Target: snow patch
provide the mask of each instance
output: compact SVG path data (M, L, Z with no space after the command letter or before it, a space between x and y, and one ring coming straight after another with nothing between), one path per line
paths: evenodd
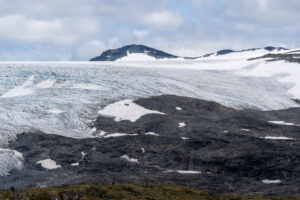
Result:
M157 59L153 57L148 55L145 53L131 53L127 52L127 56L125 56L121 58L116 60L116 61L120 62L129 61L153 61L157 60Z
M147 114L166 114L158 111L150 110L143 108L143 107L136 104L131 100L126 99L128 100L123 100L109 105L103 108L103 110L98 111L98 114L105 116L110 116L115 117L114 120L117 121L128 120L132 122L136 121L141 117Z
M30 76L27 81L26 81L20 86L18 86L4 93L0 98L8 98L22 96L26 96L33 95L35 93L33 89L32 90L34 76Z
M46 169L52 170L53 169L61 168L61 165L57 165L55 161L50 159L44 159L46 160L41 160L37 162L37 164L41 164L42 167Z
M58 109L49 109L48 112L54 114L61 114L65 112L65 111Z
M180 107L176 107L176 111L177 110L181 111L183 109Z
M72 163L71 166L79 166L79 162L75 163Z
M177 170L178 173L185 174L199 174L202 172L198 171L186 170Z
M300 126L300 125L298 125L296 124L283 121L267 121L270 123L279 125L294 126Z
M82 157L81 158L78 162L70 164L72 165L70 166L79 166L80 162L84 159L84 157L88 154L84 152L81 152Z
M275 140L294 140L296 139L292 138L281 136L267 136L263 137L264 139Z
M91 134L96 132L97 130L97 128L95 127L91 129L89 133Z
M126 160L130 162L137 163L138 163L138 159L132 158L131 159L128 155L124 155L119 158L121 158Z
M250 132L250 130L248 129L240 129L243 131Z
M186 123L185 122L181 122L178 124L178 128L181 128L186 126Z
M143 154L146 152L144 148L142 146L141 150Z
M273 180L265 179L261 181L265 184L278 184L282 182L283 181L276 179L278 180Z
M0 148L0 177L3 176L5 176L9 174L9 171L16 169L18 170L22 169L24 159L22 153L19 152L15 150L7 149Z
M160 135L153 132L148 132L143 134L148 135L158 136Z
M182 140L189 140L189 138L185 137L181 137Z
M201 174L201 172L200 171L186 170L166 170L165 172L169 173L174 172L182 174Z
M44 89L53 87L54 83L55 85L56 80L54 79L50 79L43 81L36 85L35 87L38 88L43 88Z
M120 137L127 136L136 136L139 134L133 134L119 133L114 133L112 134L108 134L103 136L103 138Z
M248 69L245 68L245 69L239 72L237 72L237 74L245 76L268 77L277 77L276 79L280 82L284 83L285 84L289 84L290 86L287 92L289 94L293 97L290 98L293 98L300 99L300 73L299 64L297 63L291 63L283 61L275 61L269 62L263 61L255 66Z
M98 135L99 136L101 137L106 135L108 133L106 132L101 130Z

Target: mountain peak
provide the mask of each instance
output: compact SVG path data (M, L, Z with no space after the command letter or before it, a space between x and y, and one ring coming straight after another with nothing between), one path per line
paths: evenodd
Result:
M115 61L122 58L127 56L130 54L143 54L146 56L151 57L156 59L171 58L178 58L178 57L168 53L143 45L137 44L130 44L132 45L127 45L120 48L115 49L111 49L103 52L101 55L91 59L90 61Z
M140 44L129 44L131 45L126 45L122 47L105 51L99 56L90 59L90 61L114 61L122 59L122 61L143 61L147 60L166 59L179 58L179 56L176 56L157 49L153 48ZM181 57L187 59L193 59L209 57L214 56L220 56L235 53L251 52L255 52L262 53L262 55L276 51L289 50L282 47L267 46L260 48L255 48L240 50L225 49L212 53L197 57ZM257 57L256 53L253 57ZM262 49L264 51L258 51Z

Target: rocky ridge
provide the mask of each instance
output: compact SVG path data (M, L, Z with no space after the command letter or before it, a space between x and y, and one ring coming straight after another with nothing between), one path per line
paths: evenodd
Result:
M104 184L127 183L142 183L147 182L183 185L190 186L216 194L278 195L300 195L300 143L300 108L292 108L285 110L263 112L254 110L237 110L223 106L218 103L191 98L167 95L140 99L134 102L147 109L159 111L166 114L146 114L134 122L126 120L116 122L113 117L99 116L94 123L95 131L95 138L77 140L55 135L49 135L36 131L19 135L16 141L11 143L9 147L22 153L25 159L23 170L12 172L10 176L0 178L0 188L8 188L12 186L19 188L41 187L65 184L98 183ZM51 158L59 167L49 170L36 162ZM104 137L115 133L123 133L114 137Z

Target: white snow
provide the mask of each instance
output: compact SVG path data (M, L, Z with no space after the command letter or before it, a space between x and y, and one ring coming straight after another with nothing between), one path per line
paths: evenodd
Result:
M148 135L158 136L160 135L153 132L147 132L143 134Z
M24 159L22 153L19 152L14 150L8 149L0 148L0 177L8 175L11 170L18 170L22 169Z
M117 137L130 136L136 136L139 134L133 134L119 133L115 133L111 134L108 134L102 137L105 138Z
M247 129L240 129L243 131L249 132L251 130Z
M143 154L147 151L144 150L146 149L142 147L141 150Z
M4 93L0 98L9 98L13 97L26 96L33 95L35 93L33 89L32 88L34 76L30 76L27 81L26 81L20 86L18 86Z
M261 181L265 184L278 184L282 182L283 181L276 179L278 180L273 180L265 179Z
M260 77L271 77L284 84L289 85L289 88L287 92L289 94L294 98L300 99L300 73L299 64L295 63L291 63L283 61L276 61L272 62L262 62L258 63L255 67L253 67L239 71L237 74L245 76Z
M181 111L183 109L180 107L176 107L176 111L177 110Z
M262 138L265 138L263 139L276 140L296 140L293 138L281 136L266 136Z
M58 109L49 109L48 112L54 114L61 114L65 112L65 111Z
M130 162L137 163L138 163L138 159L132 158L131 159L128 155L124 155L119 158L121 158L126 160Z
M81 152L82 157L81 158L78 162L70 164L72 165L70 166L79 166L80 162L84 159L84 157L88 154L84 152Z
M229 132L226 130L222 132L227 133Z
M39 88L45 88L43 89L48 88L54 87L52 86L55 84L56 80L54 79L48 79L46 80L41 82L34 87Z
M141 117L147 114L165 114L163 113L158 111L150 110L144 108L134 103L132 100L127 99L125 100L119 101L115 103L109 105L103 108L103 110L98 111L98 114L106 116L110 116L114 117L114 120L117 121L128 120L132 122L134 122L140 118Z
M186 126L186 123L185 122L181 122L178 124L178 128L181 128Z
M41 164L42 167L46 169L52 170L53 169L61 168L61 165L57 165L55 161L50 159L44 159L46 160L41 160L37 162L37 164Z
M79 162L75 163L72 163L71 166L79 166Z
M90 131L89 133L92 134L90 133L95 133L97 130L96 126L95 128L94 126Z
M178 173L185 174L199 174L202 172L198 171L186 170L177 170Z
M283 121L268 121L269 123L281 125L292 126L300 126L300 125L298 125L296 124Z
M153 61L157 60L157 59L153 57L148 55L145 53L131 53L127 52L127 56L125 56L121 58L116 60L116 61L120 62L135 61Z
M101 130L98 135L99 136L101 137L106 135L108 133L106 132Z
M215 101L223 105L239 109L248 108L266 110L277 110L300 106L291 99L300 97L300 69L299 64L281 61L271 62L266 62L267 59L247 60L249 58L262 56L265 52L250 52L240 53L224 56L212 56L208 58L200 58L196 60L172 59L166 59L149 61L113 62L0 62L0 147L5 148L9 142L15 139L16 135L33 129L73 138L90 138L107 136L108 137L121 136L117 134L109 134L100 132L99 136L92 132L90 126L97 116L95 110L99 110L110 102L114 102L124 99L135 99L164 94L171 94ZM6 174L12 169L18 169L18 163L15 159L11 159L13 153L7 152L0 154L0 163L7 163L0 166L0 174ZM55 114L44 115L52 108L65 111L63 115ZM131 110L127 109L123 114L127 118L132 115ZM71 88L76 85L88 89ZM119 120L116 113L115 119ZM100 90L90 90L96 88Z
M167 169L169 170L164 171L168 173L172 172L176 172L182 174L201 174L201 172L200 171L186 170L171 170Z
M104 88L102 87L94 84L86 83L81 83L79 84L75 84L73 87L73 88L85 90L101 90Z
M182 140L188 140L190 138L185 137L181 137Z

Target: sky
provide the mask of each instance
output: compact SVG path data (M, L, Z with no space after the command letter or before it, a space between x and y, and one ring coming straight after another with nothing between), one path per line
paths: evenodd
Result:
M197 56L223 49L232 49L237 50L271 45L292 48L300 48L300 0L294 0L25 0L0 0L0 61L80 61L87 60L100 54L104 50L120 47L129 44L142 44L182 56Z

